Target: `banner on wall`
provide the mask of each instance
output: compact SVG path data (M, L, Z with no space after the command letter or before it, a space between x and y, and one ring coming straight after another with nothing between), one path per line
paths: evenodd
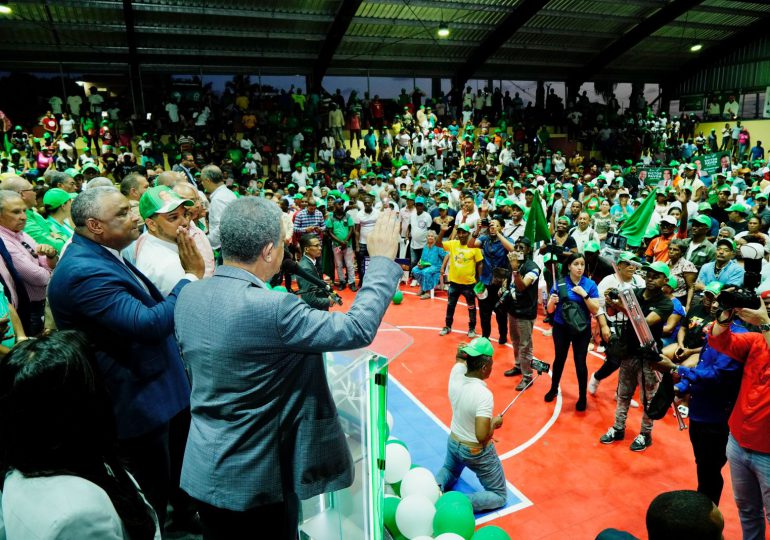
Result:
M715 172L720 169L722 157L727 155L729 159L729 154L722 152L717 152L693 158L693 162L700 161L700 169L711 175ZM727 165L729 168L729 160Z
M644 181L647 186L667 187L672 185L672 179L671 168L645 168L640 171L640 178Z

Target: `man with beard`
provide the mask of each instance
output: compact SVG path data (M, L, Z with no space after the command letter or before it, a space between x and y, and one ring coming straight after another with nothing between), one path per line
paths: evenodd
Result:
M503 235L509 238L515 243L519 238L523 237L524 231L526 227L526 222L523 218L524 214L524 210L520 204L507 197L502 203L501 213L505 220L505 225L503 229Z

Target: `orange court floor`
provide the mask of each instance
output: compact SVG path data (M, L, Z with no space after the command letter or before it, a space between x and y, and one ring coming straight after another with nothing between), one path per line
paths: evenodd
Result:
M630 408L624 441L609 445L600 444L599 438L614 423L616 374L603 381L595 397L589 395L586 412L576 412L577 386L574 365L570 356L564 371L559 399L545 404L543 397L550 387L550 379L547 373L526 390L505 416L503 427L495 432L495 443L508 481L530 504L496 517L492 514L476 522L501 526L514 539L560 539L593 540L600 531L609 527L627 531L639 538L645 538L645 512L652 499L664 491L697 488L695 463L687 431L680 431L673 412L654 424L652 446L643 452L630 452L629 445L640 429L642 409ZM435 421L449 427L452 413L447 393L448 379L458 345L468 341L468 310L462 300L458 303L452 333L443 337L437 333L444 325L446 293L440 290L433 299L419 300L416 287L401 286L405 299L400 305L390 304L383 321L410 335L412 342L389 366L390 384L402 387L419 403L413 406L429 411ZM499 413L517 393L514 389L521 377L505 377L502 373L513 365L513 352L509 345L497 345L498 329L493 316L491 339L496 348L493 372L487 383L495 398L495 412ZM720 505L725 521L724 539L741 539L741 529L730 483L729 464L722 470L725 483ZM542 332L550 326L542 323L542 313L534 323L534 356L550 364L553 360L553 341ZM589 351L588 361L589 375L602 366L603 356ZM447 438L436 437L434 430L432 440L424 441L443 454ZM347 289L341 293L347 310L353 301L353 294ZM377 341L390 339L385 332L380 332Z

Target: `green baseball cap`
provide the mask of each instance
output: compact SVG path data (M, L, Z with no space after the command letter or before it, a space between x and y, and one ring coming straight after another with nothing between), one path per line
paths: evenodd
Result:
M300 200L304 198L304 195L298 193L291 197L291 198L295 200Z
M721 238L716 242L716 246L718 247L722 245L726 245L731 251L735 251L736 247L735 243L732 239L726 238Z
M667 285L673 290L675 290L678 286L677 278L671 275L668 279Z
M483 337L479 337L474 339L469 343L463 346L460 351L470 356L487 356L492 357L494 354L494 349L489 340Z
M768 195L764 193L760 193L756 195L755 199L763 199L767 200L768 199Z
M78 175L82 175L82 173L76 169L74 168L68 168L63 172L72 178L75 179Z
M664 262L660 261L656 261L650 264L644 265L644 268L648 271L652 271L658 273L663 274L667 279L671 277L669 266Z
M446 203L442 203L438 205L438 208L441 210L448 210L448 205Z
M81 168L81 172L83 173L87 170L92 169L96 170L98 172L100 171L99 168L96 164L92 163L87 163Z
M43 198L43 202L46 208L50 210L54 210L57 209L63 205L68 201L77 197L77 193L69 193L59 188L54 188L47 190Z
M470 232L470 227L466 224L462 224L457 227L458 230L462 230L468 232Z
M147 219L158 213L163 214L171 212L177 209L180 205L189 206L193 206L194 202L190 200L182 198L167 186L158 186L147 189L140 199L139 204L139 211L142 218Z
M482 282L480 281L475 284L473 291L478 295L483 294L486 289L486 285Z
M692 219L693 222L697 222L707 227L711 227L711 220L712 219L707 216L703 215L700 215Z
M737 212L741 213L745 215L749 213L745 206L739 203L735 203L727 208L726 209L725 211L729 213L730 212Z
M585 254L585 252L589 252L598 253L600 249L600 245L599 242L595 241L588 241L584 246L583 250Z
M713 281L706 285L704 289L704 295L707 291L715 296L715 297L719 295L722 289L722 283L718 281Z
M568 226L571 226L572 225L572 221L571 220L568 216L565 215L558 217L557 221L562 221L566 222Z
M622 251L618 256L618 263L623 263L632 264L638 266L642 266L642 261L636 256L632 253L627 251Z
M712 210L712 207L710 203L706 202L703 202L698 205L698 212L702 212L706 210Z

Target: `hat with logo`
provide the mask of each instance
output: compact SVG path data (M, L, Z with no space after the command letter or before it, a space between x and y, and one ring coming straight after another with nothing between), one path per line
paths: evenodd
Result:
M446 203L442 203L438 205L439 210L448 210L448 206Z
M739 203L735 203L728 207L725 211L729 213L732 212L737 212L745 215L749 213L745 206Z
M712 294L715 297L719 295L722 289L722 283L718 281L713 281L704 287L704 294L707 292Z
M462 224L457 227L458 230L466 231L464 232L470 232L470 227L466 224Z
M622 251L618 256L618 263L624 263L631 264L636 266L640 266L644 263L636 256L632 253L627 251Z
M699 215L699 216L693 218L691 222L696 222L703 225L707 227L711 227L711 220L712 219L707 216L703 215Z
M716 246L719 247L723 245L727 247L732 251L735 251L736 248L735 243L732 239L726 238L722 238L717 241Z
M187 206L193 206L194 202L190 200L182 198L167 186L158 186L147 189L140 199L139 204L139 211L142 218L147 219L158 213L163 214L168 213L173 211L182 205Z
M662 274L667 278L671 277L670 270L669 266L665 262L659 261L652 262L654 263L642 266L648 271L652 271L657 273Z
M492 357L494 354L494 349L489 340L483 337L478 337L462 347L460 351L470 356L487 356Z
M425 203L425 198L421 196L419 196L415 198L415 205L420 204L424 205Z
M43 202L47 210L53 210L57 209L63 205L68 201L77 197L77 193L69 193L59 188L53 188L46 191L46 192L43 198Z
M712 207L710 203L706 202L703 202L698 205L698 212L708 211L712 210Z
M600 249L600 245L599 242L595 241L587 241L584 246L583 251L586 252L598 253Z
M670 215L667 215L662 217L660 221L661 225L666 224L673 226L676 226L677 222L677 220L674 216Z

